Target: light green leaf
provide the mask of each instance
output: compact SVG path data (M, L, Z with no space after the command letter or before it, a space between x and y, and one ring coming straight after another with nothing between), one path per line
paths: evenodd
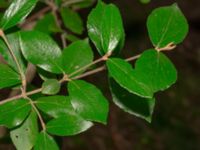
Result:
M36 105L40 110L49 115L55 118L57 118L62 115L66 114L72 111L73 111L73 107L72 106L69 98L64 96L49 96L47 97L42 97L38 99L35 101Z
M35 31L36 30L50 34L52 33L61 32L61 30L57 25L54 17L52 13L49 13L45 15L44 14L43 18L38 21L35 27Z
M103 95L100 90L93 85L84 81L80 80L76 80L74 81L70 81L68 85L68 89L71 100L72 105L77 113L81 115L83 118L87 120L94 121L106 124L108 115L109 105L107 100Z
M78 34L82 34L82 33L84 29L82 20L78 13L70 9L65 7L66 8L63 8L60 10L61 16L63 20L63 22L66 28L67 28L73 32Z
M66 114L58 118L52 120L48 122L46 127L48 132L54 135L63 136L69 136L78 134L83 132L87 130L93 125L92 122L86 121L79 116L73 113L68 113L70 114Z
M25 119L29 113L31 109L31 106L28 100L24 99L20 99L16 100L13 101L9 102L8 102L2 105L0 105L0 125L4 125L9 128L12 128L17 126L21 124Z
M110 75L114 78L117 83L130 92L139 96L147 98L152 98L154 93L160 91L160 90L164 90L171 86L173 84L174 84L177 78L177 73L175 68L169 59L162 53L152 49L144 52L136 62L135 69L133 69L131 65L123 60L118 58L112 58L107 61L107 64Z
M92 63L93 59L93 53L91 48L89 44L85 41L77 41L73 43L66 48L64 49L63 54L63 59L62 57L63 63L63 68L66 73L66 74L70 74L83 67L91 63ZM79 74L83 72L84 70L79 73Z
M19 64L25 73L26 70L26 66L27 64L21 53L19 43L19 33L17 32L15 33L14 33L7 35L8 42L9 42L14 54L15 54L16 57L19 63ZM9 65L10 65L14 68L17 73L18 71L16 64L10 54L7 46L3 40L1 38L0 41L0 52L5 60L7 61Z
M3 64L0 64L0 89L16 85L21 83L20 77L18 73L17 73L13 70L7 65Z
M33 64L47 71L54 73L62 73L62 62L61 57L62 53L59 47L53 39L48 35L38 31L22 31L24 32L20 32L20 44L22 52L25 58Z
M173 4L173 5L165 7L158 8L153 11L149 16L147 22L147 26L150 38L154 46L160 48L164 47L170 43L177 44L178 44L183 41L188 32L188 24L186 19L177 5L178 4Z
M54 137L52 137L45 132L43 131L38 135L37 140L37 141L34 147L34 150L59 150L59 148L57 144L53 138Z
M30 150L35 145L36 139L39 133L38 131L38 127L37 116L35 112L31 112L28 118L24 121L22 125L12 130L11 129L10 135L13 142L17 149L18 150Z
M151 122L155 103L155 99L153 97L152 99L142 98L131 93L124 89L119 85L112 79L109 79L111 92L112 92L113 102L120 108L124 110L124 111L141 118L147 120L145 121Z
M100 1L99 1L95 9L94 8L90 14L89 13L87 25L89 36L92 41L101 55L114 51L117 48L121 49L123 45L124 39L124 32L123 25L120 13L118 9L115 5L111 4L107 5Z
M57 94L60 90L61 85L58 80L54 79L51 79L44 81L42 85L42 93L45 94L49 95L53 95Z
M32 10L35 6L37 2L37 0L13 0L11 4L7 10L6 11L2 19L1 18L0 27L5 30L14 26L18 23L24 20L24 19Z

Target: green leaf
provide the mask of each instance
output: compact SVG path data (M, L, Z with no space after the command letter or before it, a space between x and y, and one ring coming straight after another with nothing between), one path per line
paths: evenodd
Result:
M22 31L24 32L20 32L20 44L22 52L25 58L33 64L47 71L54 73L62 73L62 62L61 58L62 53L59 47L53 39L48 35L38 31Z
M38 127L37 116L35 112L31 112L28 118L24 121L22 125L12 130L11 129L10 135L12 140L14 144L18 150L30 150L35 145L36 139L39 133L38 131Z
M49 115L55 118L57 118L62 115L66 114L72 111L73 111L73 107L72 106L69 98L64 96L49 96L47 97L42 97L38 99L35 101L36 105L40 110Z
M57 78L56 74L51 73L44 70L38 67L37 68L37 72L41 79L45 81L51 79L56 79Z
M15 54L16 57L19 63L19 64L25 73L27 64L20 50L19 39L19 33L17 32L14 33L7 35L8 42L9 42L14 54ZM14 68L17 73L18 71L18 69L15 62L10 54L7 46L3 40L1 38L0 40L0 52L5 60L9 63L8 64Z
M68 89L71 100L72 105L77 113L81 115L83 118L87 120L94 121L106 124L108 115L109 105L107 100L103 95L100 90L93 85L84 81L80 80L76 80L74 81L70 81L68 85Z
M7 65L3 64L0 64L0 89L16 85L21 83L20 77L18 73L17 73L13 70Z
M45 15L44 14L43 18L38 21L35 27L35 31L36 30L49 34L59 32L61 32L61 30L57 25L54 17L52 13L49 13Z
M80 40L80 38L72 34L68 34L64 37L70 42L75 42Z
M59 148L57 144L53 138L54 137L52 137L45 132L43 131L38 135L37 140L37 141L34 147L34 150L59 150Z
M9 7L6 11L2 19L1 18L0 27L5 30L14 26L18 23L24 20L24 19L32 10L35 6L37 2L37 0L13 0L13 1Z
M65 115L58 118L52 120L47 123L46 127L48 132L54 135L63 136L69 136L78 134L83 132L87 130L93 125L92 122L86 121L84 119L77 115L73 113L68 113L70 114L65 114Z
M137 78L144 83L150 87L152 91L156 92L162 90L162 91L168 88L177 81L177 73L176 69L173 64L164 54L153 49L151 49L146 51L145 51L137 61L135 66L136 68Z
M153 96L153 91L149 88L147 84L146 84L141 81L139 81L138 77L132 67L129 63L122 59L116 58L110 58L112 59L108 59L107 63L106 63L108 68L109 74L112 78L113 77L116 82L121 86L130 92L139 96L145 97L148 98L152 98ZM148 77L148 74L144 74L147 75ZM149 63L148 61L147 63Z
M178 44L183 41L188 32L188 24L186 19L177 5L178 4L173 4L173 5L165 7L158 8L153 11L149 16L147 22L147 26L150 38L154 46L160 48L164 47L170 43L177 44Z
M53 95L57 94L60 90L61 85L58 80L54 79L51 79L44 81L42 85L42 93L45 94L49 95Z
M131 93L124 89L119 85L112 79L109 79L111 92L112 92L113 102L120 108L124 110L124 111L141 118L147 120L145 121L151 122L152 118L152 116L155 104L155 100L153 97L152 99L142 98Z
M24 99L19 99L17 100L16 100L0 105L0 125L4 125L9 128L12 128L17 126L21 124L25 119L29 113L31 109L31 106L28 100Z
M94 8L90 14L89 13L87 25L89 36L92 41L95 45L100 54L103 55L110 52L114 51L120 44L120 49L122 48L124 39L124 32L123 25L120 13L118 9L115 5L111 4L107 5L100 1L99 1L95 9Z
M112 58L107 61L107 64L110 76L114 78L117 83L130 92L139 96L147 98L152 98L154 93L160 91L160 90L164 90L171 86L173 84L174 84L177 78L177 74L176 70L174 66L171 62L164 54L153 49L144 52L136 62L135 69L133 69L131 65L127 62L121 59L117 58Z
M66 8L63 8L60 10L61 16L63 20L63 22L66 28L67 28L73 32L78 34L82 34L82 33L84 29L83 24L83 22L81 18L78 13L70 9L65 7Z
M93 59L93 53L91 48L87 41L77 41L73 43L66 48L65 48L63 52L63 56L62 61L63 59L63 68L66 74L70 74L83 67L91 63L92 63ZM84 70L79 73L79 74L83 72Z

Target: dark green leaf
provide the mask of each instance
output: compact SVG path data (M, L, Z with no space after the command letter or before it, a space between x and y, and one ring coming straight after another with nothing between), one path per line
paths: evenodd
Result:
M37 68L37 72L41 79L45 81L49 79L56 79L57 78L56 74L48 72L38 67Z
M130 92L139 96L145 97L148 98L152 98L153 96L153 92L148 86L148 85L141 81L139 81L138 77L132 67L129 63L122 59L116 58L112 58L107 61L107 65L109 72L110 76L114 78L115 80L119 84L124 88ZM144 74L147 75L148 77L148 74ZM149 63L148 61L147 63Z
M72 73L77 70L89 64L93 61L93 53L91 48L87 42L85 41L77 41L73 43L66 48L65 48L63 52L63 56L62 61L63 59L63 65L64 71L68 74ZM84 70L80 72L81 74Z
M60 136L69 136L78 134L87 130L94 124L90 123L92 122L86 121L79 116L73 113L68 113L70 114L65 114L65 115L58 118L54 119L47 123L47 131L52 134Z
M53 95L57 94L60 90L61 85L58 80L54 79L51 79L44 81L42 85L42 93L45 94L49 95Z
M131 114L144 119L148 121L149 122L151 122L153 112L155 103L155 99L154 98L152 99L142 98L131 93L124 89L120 86L112 79L110 79L110 86L112 93L113 100L115 104L126 112L130 113Z
M95 45L101 55L114 51L120 44L120 49L123 45L124 37L124 32L123 25L120 13L118 9L115 5L111 4L107 5L100 1L99 2L94 10L93 9L88 18L87 26L89 35L90 38Z
M8 66L4 64L0 64L0 89L3 88L8 87L21 83L20 77L18 73L17 73Z
M81 115L84 119L92 121L94 121L106 124L107 121L108 111L109 108L107 99L105 98L99 89L98 89L93 85L81 80L77 80L69 82L68 87L68 89L71 100L72 105L77 113Z
M68 8L63 8L59 11L61 12L61 16L63 20L65 27L72 31L73 32L78 34L82 34L84 28L83 27L83 23L81 18L78 13Z
M164 90L171 86L176 81L177 77L177 73L175 68L169 59L162 53L155 50L146 50L140 57L136 62L136 65L134 71L130 64L121 59L115 58L109 59L107 62L108 69L111 76L112 77L124 88L130 92L139 96L148 98L152 98L154 93L161 90Z
M161 90L165 90L166 89L176 82L177 78L177 73L176 69L170 60L162 53L152 49L144 52L141 56L136 62L135 69L136 67L136 75L138 79L150 87L152 91L156 92Z
M57 25L54 17L52 13L49 13L45 15L45 17L44 15L42 19L38 21L35 27L36 30L50 34L52 33L61 32L61 30Z
M28 100L24 99L20 99L16 100L13 101L9 102L8 102L2 105L0 105L0 125L4 125L9 128L12 128L17 126L21 124L25 119L29 113L31 109L31 106Z
M0 27L5 30L14 26L18 23L24 20L24 19L32 10L36 4L37 2L37 0L13 0L11 4L7 10L6 11L2 19L1 18Z
M24 32L20 32L21 39L20 40L20 45L24 56L27 60L41 68L47 71L55 73L62 73L62 64L61 55L62 55L61 51L59 47L51 37L46 34L43 33L38 31L22 31Z
M183 40L188 32L188 24L186 19L177 5L178 4L174 4L172 5L167 7L163 7L155 9L149 16L147 21L147 25L150 38L154 46L160 48L164 47L170 43L177 44L178 44L183 41Z
M29 116L23 123L23 124L15 129L11 130L10 135L12 140L14 144L18 150L31 150L34 145L36 141L36 139L39 133L38 131L38 127L37 116L35 112L31 112Z
M80 40L80 38L72 34L67 34L65 37L68 41L73 42Z
M19 41L19 33L17 32L15 33L14 33L7 35L8 42L9 42L13 52L15 55L20 65L24 72L26 71L26 64L25 59L24 59L20 50ZM15 71L19 72L18 71L16 64L10 54L7 46L3 40L1 38L0 41L0 52L5 60L9 63L8 64L12 66L15 70Z
M59 117L60 116L68 113L69 112L73 111L73 107L72 106L69 98L64 96L50 96L46 97L42 97L38 99L37 98L36 105L40 110L49 115L55 118Z
M38 135L37 140L37 141L34 147L34 150L59 150L59 148L57 144L53 138L54 137L52 137L45 132L43 131Z

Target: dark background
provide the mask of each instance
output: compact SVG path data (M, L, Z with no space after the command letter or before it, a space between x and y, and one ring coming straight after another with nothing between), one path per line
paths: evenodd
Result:
M170 5L176 2L177 3L188 20L190 28L189 34L183 43L179 45L175 50L166 53L173 61L178 71L178 82L166 91L156 95L157 100L152 122L151 124L148 123L141 119L124 112L114 105L111 100L106 77L106 71L86 78L85 79L96 84L109 99L111 104L108 126L96 125L86 132L77 136L62 138L57 138L63 150L144 150L200 150L200 0L153 0L148 4L142 4L137 0L113 0L108 2L113 2L118 6L122 14L123 19L126 32L126 41L123 53L124 57L128 57L140 53L144 50L152 47L149 40L146 28L146 20L149 13L156 7ZM14 149L7 138L2 138L0 145L0 150ZM91 8L80 11L81 15L85 17ZM1 97L9 92L7 91L1 91Z

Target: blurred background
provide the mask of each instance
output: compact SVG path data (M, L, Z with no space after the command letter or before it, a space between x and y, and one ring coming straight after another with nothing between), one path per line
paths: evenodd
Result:
M151 124L141 119L124 112L114 105L111 98L106 77L107 72L106 71L84 78L87 80L96 84L110 100L110 111L108 125L105 126L97 124L86 132L77 136L60 138L57 138L58 143L62 148L62 150L140 150L200 150L200 0L151 0L149 3L145 4L145 0L107 0L108 3L112 2L118 6L122 14L126 35L126 43L122 55L126 58L140 53L144 50L152 47L152 46L148 37L146 26L146 20L151 11L155 8L172 4L177 3L188 20L190 28L189 34L183 43L177 46L175 50L166 53L174 63L178 71L178 82L166 91L156 95L156 104L153 117ZM0 134L0 150L13 150L14 148L9 138L9 134L5 129L1 129ZM78 10L77 10L83 19L86 20L88 14L95 3L90 7ZM3 12L8 4L7 1L0 0L0 11ZM0 90L0 97L1 99L5 98L10 92L9 90ZM33 80L34 85L40 85L40 78L36 75ZM44 7L42 3L38 5L38 6L35 12ZM31 28L27 24L25 28ZM84 20L84 26L86 22Z

